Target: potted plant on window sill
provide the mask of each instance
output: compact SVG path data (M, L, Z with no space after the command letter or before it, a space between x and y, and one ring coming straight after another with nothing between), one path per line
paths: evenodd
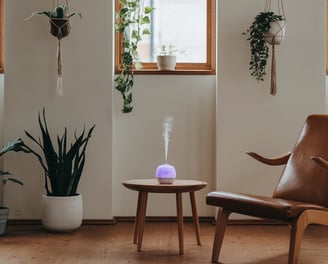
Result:
M171 45L163 45L156 51L155 51L157 55L156 57L157 61L157 66L159 70L163 71L167 70L168 71L174 71L176 66L176 54L182 54L185 52L184 51L176 49L176 47L175 46L170 44Z
M280 44L284 39L285 35L286 21L282 15L278 15L273 12L269 11L267 12L262 12L257 15L248 30L243 34L249 33L248 41L250 45L251 57L249 64L249 70L251 71L251 75L255 77L259 81L264 81L264 77L266 74L266 69L267 61L269 57L269 48L268 44L271 44L273 49L272 56L272 64L275 74L275 67L274 46ZM276 91L275 90L271 90L271 94L275 95Z
M0 235L3 235L5 231L6 226L9 213L9 209L6 205L1 205L0 208ZM1 156L10 151L14 151L19 147L22 142L20 139L17 139L4 145L0 151L0 156ZM23 185L23 183L15 178L8 176L12 174L11 173L4 171L0 170L0 175L2 178L3 186L5 187L8 181L21 185Z
M67 130L66 126L62 136L57 135L57 152L55 149L47 124L45 114L45 108L42 115L38 114L38 120L42 138L38 140L25 130L27 137L40 149L40 153L21 140L21 144L14 150L32 154L37 158L44 171L45 190L46 192L42 197L42 213L41 220L44 227L48 230L58 232L65 232L75 230L81 226L83 214L83 209L82 196L77 191L78 186L83 170L85 162L85 151L95 126L94 124L86 133L84 128L80 135L74 135L75 140L67 148Z

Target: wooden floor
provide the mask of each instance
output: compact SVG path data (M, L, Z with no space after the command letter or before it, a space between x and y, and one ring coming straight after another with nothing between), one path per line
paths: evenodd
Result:
M185 223L184 229L185 237L185 256L178 255L178 245L177 226L175 222L153 223L146 223L145 228L143 244L141 253L136 251L136 245L132 243L133 223L120 223L113 225L85 225L73 233L59 234L45 232L39 225L29 225L25 226L15 225L8 226L5 235L0 238L0 264L100 264L111 263L115 264L126 263L149 263L156 264L167 263L171 264L178 263L210 263L211 254L214 231L214 226L210 223L201 223L201 232L202 246L197 246L192 223ZM228 225L220 259L224 264L282 264L287 263L288 241L289 230L287 226L275 225ZM328 264L328 227L310 226L306 232L302 244L299 264Z

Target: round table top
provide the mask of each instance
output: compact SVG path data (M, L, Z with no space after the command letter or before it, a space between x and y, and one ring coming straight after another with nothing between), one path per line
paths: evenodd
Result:
M157 179L153 178L155 179L139 179L129 180L122 182L123 185L131 190L148 192L157 193L170 193L187 192L191 192L199 190L203 188L207 185L207 182L202 181L192 180L175 179L173 183L169 184L163 184L159 183Z

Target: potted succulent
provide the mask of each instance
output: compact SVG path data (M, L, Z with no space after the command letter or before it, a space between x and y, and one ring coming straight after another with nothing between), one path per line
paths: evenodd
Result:
M127 113L131 112L133 108L132 104L132 90L134 83L134 74L133 70L142 68L137 48L139 43L144 35L150 35L150 31L148 27L150 23L150 13L155 9L150 6L144 6L144 0L136 0L132 1L120 0L120 8L115 14L115 31L119 33L123 52L121 55L122 68L120 74L114 79L115 87L121 94L123 98L123 107L122 112Z
M62 136L57 135L57 149L53 144L46 120L45 113L45 109L43 109L43 115L38 114L38 120L41 133L41 139L37 139L25 130L26 135L38 149L38 151L31 147L21 140L21 144L16 147L14 151L20 151L34 155L38 160L44 172L45 189L46 193L42 197L42 214L41 218L43 226L47 229L53 231L70 231L79 228L82 222L83 207L81 194L77 192L78 185L82 174L85 162L85 151L94 129L95 125L90 128L86 134L85 128L80 135L74 134L75 140L67 147L67 130L66 126Z
M284 38L285 32L285 28L286 24L283 16L275 14L274 12L269 11L267 12L262 12L257 15L248 30L242 34L249 33L248 41L249 41L251 53L251 57L249 65L249 70L251 71L251 75L255 77L258 81L263 81L267 70L265 70L269 56L269 48L268 44L277 45L281 43Z
M82 16L81 13L73 12L71 13L67 5L60 5L49 11L33 12L30 17L26 18L28 19L35 15L44 15L48 17L49 19L50 29L50 33L54 36L60 39L67 36L70 32L70 23L69 19L75 15L79 15L79 16L82 20Z
M1 207L0 205L0 235L3 235L5 230L8 216L9 212L9 208L6 206L2 205ZM4 145L0 151L0 156L1 156L10 151L12 151L16 149L23 142L19 139L16 140L8 143ZM0 170L0 175L2 178L3 185L5 186L8 181L19 184L20 185L24 185L21 181L7 175L11 175L11 173Z
M159 70L167 70L171 71L175 70L176 64L176 54L180 53L181 54L185 53L183 52L185 51L177 50L175 46L170 44L171 45L163 45L156 51L157 55L156 57L157 61L157 65Z

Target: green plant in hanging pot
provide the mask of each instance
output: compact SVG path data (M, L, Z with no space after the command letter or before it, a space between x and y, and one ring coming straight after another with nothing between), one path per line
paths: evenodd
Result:
M268 38L268 33L270 29L273 22L280 21L284 20L283 16L275 14L275 13L270 11L268 12L262 12L257 15L247 31L242 34L248 33L250 35L247 39L250 45L251 57L249 64L249 68L251 75L255 77L258 81L263 81L266 74L266 70L267 61L269 57L269 48L268 44L272 41L272 36ZM279 44L278 42L274 44Z
M63 73L62 60L61 43L61 39L69 35L71 27L70 24L70 18L77 15L82 19L81 13L73 12L69 11L68 1L66 0L64 5L59 5L59 1L57 1L57 6L55 6L55 0L52 0L52 9L50 10L38 12L33 12L28 18L24 19L27 20L36 15L43 15L49 18L49 22L50 32L52 36L56 37L58 39L57 60L57 88L56 90L58 95L63 96Z
M121 57L122 68L120 73L114 80L116 89L121 93L123 100L123 107L122 112L127 113L131 112L133 108L131 104L132 102L132 90L134 83L134 68L138 69L142 68L137 48L138 48L138 43L142 40L142 36L146 35L150 35L150 31L148 27L150 23L150 14L155 8L148 6L144 7L143 0L120 0L120 8L115 14L115 31L121 34L121 43L123 50Z
M60 5L50 10L38 12L33 12L30 17L29 16L26 20L30 18L35 15L44 15L49 18L50 29L50 33L54 36L60 39L69 35L70 31L70 24L69 19L74 16L77 15L82 19L82 17L81 13L73 12L71 13L69 10L68 5Z

